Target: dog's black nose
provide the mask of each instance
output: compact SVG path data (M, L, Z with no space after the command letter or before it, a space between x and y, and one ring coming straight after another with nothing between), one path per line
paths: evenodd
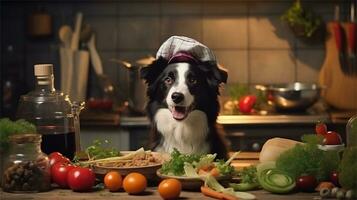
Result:
M183 102L184 96L183 94L178 92L174 92L171 96L172 99L174 103L178 104L178 102L179 104L182 100Z

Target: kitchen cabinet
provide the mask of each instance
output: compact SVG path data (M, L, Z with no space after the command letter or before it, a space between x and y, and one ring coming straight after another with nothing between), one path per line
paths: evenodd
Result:
M115 192L113 193L106 190L97 191L91 192L82 192L84 193L73 192L70 190L56 189L49 192L29 194L18 194L6 193L1 191L0 196L5 200L14 200L41 199L45 200L49 199L78 200L82 199L93 200L99 200L103 199L107 200L116 199L129 199L133 200L140 199L145 199L160 200L162 199L159 195L157 191L157 187L150 187L146 189L146 192L140 195L129 195L124 192ZM272 200L281 200L292 199L297 200L316 199L320 198L318 193L296 193L284 195L280 195L272 194L262 190L257 191L251 191L252 194L256 195L257 199ZM191 199L212 200L212 198L205 196L199 192L191 191L182 191L179 199Z

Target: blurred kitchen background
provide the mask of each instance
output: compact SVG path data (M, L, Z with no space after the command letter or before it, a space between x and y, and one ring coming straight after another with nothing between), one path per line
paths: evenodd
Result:
M63 1L53 0L33 1L1 0L1 97L0 115L12 117L16 111L18 96L33 90L34 84L33 65L39 63L53 63L55 74L55 88L60 89L61 72L59 50L61 43L58 32L61 26L68 25L74 29L76 13L81 12L83 16L83 24L89 24L96 36L96 46L103 65L103 70L118 88L121 98L128 99L130 94L129 71L111 59L127 61L134 64L139 60L155 54L160 45L171 35L182 35L194 38L211 48L216 55L219 63L229 70L228 84L223 92L223 99L230 99L227 88L231 85L242 84L253 90L255 84L270 84L300 82L318 83L319 74L326 56L325 37L319 36L309 42L297 37L281 17L293 4L294 0L195 0L191 1L169 0L152 1L146 0L106 0L102 1L90 0ZM315 113L284 113L285 118L276 118L269 115L265 118L234 119L223 122L233 147L255 151L259 150L263 141L273 136L297 138L302 134L311 132L317 120L323 120L329 124L329 128L344 131L345 122L333 121L328 109ZM99 137L110 138L113 143L123 149L135 149L144 143L148 130L148 123L145 117L128 117L118 114L114 108L107 112L102 112L103 119L94 119L90 114L86 115L81 114L82 126L81 136L85 139L84 144ZM339 7L339 20L349 21L351 1L317 0L302 0L301 4L321 17L324 23L335 20L337 4ZM90 63L88 81L87 98L103 96L99 82ZM45 20L34 24L29 22L39 13L51 19L49 23ZM50 28L43 35L37 30L40 23ZM322 107L327 108L322 99Z

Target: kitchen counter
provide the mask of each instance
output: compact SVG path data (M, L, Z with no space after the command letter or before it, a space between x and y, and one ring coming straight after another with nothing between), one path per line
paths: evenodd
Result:
M131 200L140 199L148 199L153 200L158 199L158 200L162 199L159 195L157 191L157 187L149 187L144 194L138 195L129 195L124 192L116 192L112 193L105 189L100 191L82 193L76 192L72 192L71 190L55 189L51 191L47 192L30 194L13 194L0 191L0 196L2 200L17 200L40 199L46 200L50 199L57 200L55 199L72 200L80 200L84 199L89 200L91 199L96 200L106 199L104 200L119 199L133 199ZM277 195L261 190L256 191L251 191L252 194L256 195L257 199L272 200L284 200L288 199L295 200L299 200L320 199L318 193L296 193L285 195ZM182 191L179 199L192 199L211 200L214 198L207 197L199 192L186 191Z

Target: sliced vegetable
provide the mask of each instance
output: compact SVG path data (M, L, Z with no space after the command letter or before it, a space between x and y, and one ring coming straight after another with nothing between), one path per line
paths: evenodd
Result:
M163 174L180 176L184 175L184 164L185 162L189 163L198 162L200 159L200 155L188 155L182 154L176 149L174 149L171 154L171 159L167 162L163 163L161 170L162 175Z
M258 179L260 184L262 188L270 192L275 193L287 193L293 190L295 186L295 182L293 178L288 174L285 172L275 168L275 162L268 162L266 163L262 163L257 166L258 175Z
M216 199L227 200L236 200L238 199L234 196L222 193L214 190L206 186L201 186L201 192L206 196L211 197Z
M256 189L260 186L259 183L257 176L257 171L256 166L250 166L249 167L245 167L242 171L238 172L238 175L241 179L241 183L231 183L230 186L231 187L235 190L242 191L247 191Z
M228 188L224 188L215 178L209 175L204 178L205 179L205 183L204 186L206 186L212 189L217 192L223 193L237 198L247 200L251 200L256 199L255 195L245 192L235 192L233 188L229 187Z
M197 177L199 176L196 171L194 167L193 168L192 164L188 163L184 163L184 171L186 176L191 177Z
M229 186L231 187L236 191L247 191L254 190L258 188L259 188L260 184L258 183L230 183Z

